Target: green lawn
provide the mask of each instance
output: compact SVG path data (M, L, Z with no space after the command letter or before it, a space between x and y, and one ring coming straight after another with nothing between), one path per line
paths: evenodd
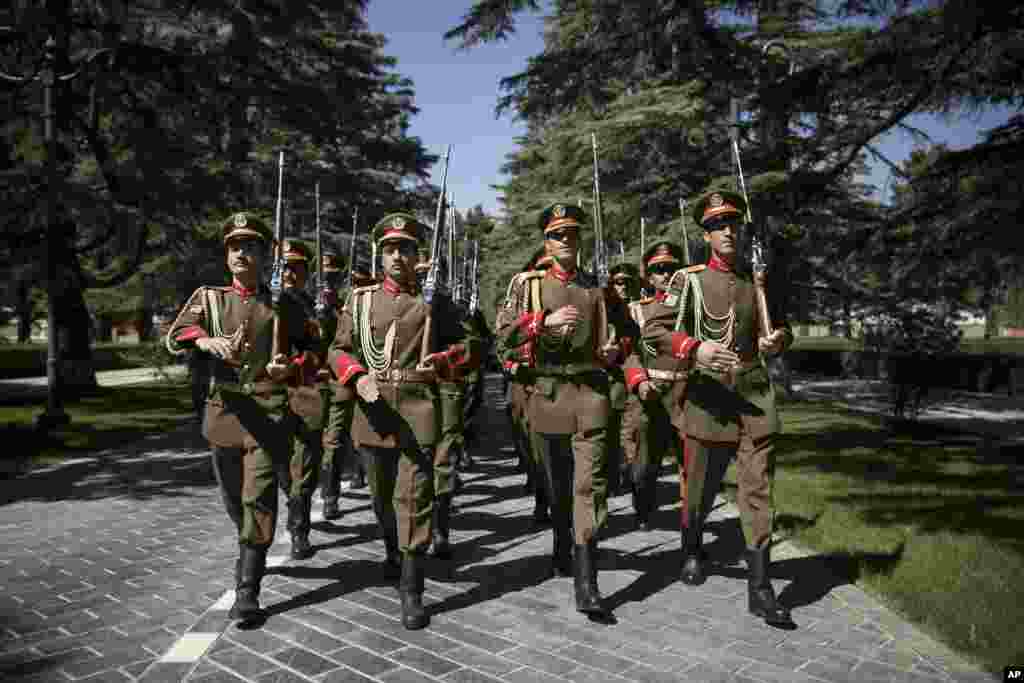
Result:
M1024 495L1020 485L1024 477L1023 449L980 452L972 437L929 427L906 427L894 432L879 419L860 417L822 403L788 403L781 406L784 423L778 454L775 493L778 532L816 550L850 557L857 583L946 643L995 673L1009 663L1024 661L1024 640L1012 636L1024 621L1024 603L1019 582L1024 574Z
M155 343L130 344L120 343L99 343L92 348L93 361L97 371L127 369L152 366L157 359L161 348ZM25 377L41 376L46 374L46 365L47 349L45 345L33 344L1 344L0 349L0 379L11 379Z
M1000 337L991 339L976 338L962 339L960 345L960 352L971 354L1007 354L1017 356L1024 356L1024 338L1006 337ZM794 341L793 350L824 351L862 350L862 343L858 340L853 340L842 337L828 336L797 336Z
M117 446L176 427L194 415L189 385L181 382L160 382L152 384L103 388L94 396L77 399L66 404L65 409L72 419L71 424L44 436L33 433L34 420L45 405L45 397L29 402L19 398L0 398L0 440L18 447L9 449L7 458L30 459L36 464L46 464Z

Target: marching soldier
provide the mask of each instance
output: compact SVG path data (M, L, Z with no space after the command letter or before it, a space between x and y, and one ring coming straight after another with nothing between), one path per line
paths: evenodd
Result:
M340 480L343 468L354 459L349 432L351 424L352 396L332 381L324 396L326 415L324 423L322 446L323 451L320 478L321 497L323 501L323 517L328 520L336 520L342 515L338 505L340 493ZM347 295L341 284L342 265L336 252L324 250L321 257L321 272L325 285L331 292L328 303L333 312L324 328L330 327L336 332L337 318ZM333 340L332 329L323 329L323 337Z
M309 264L314 258L314 247L303 241L290 239L284 241L285 268L283 274L283 287L302 304L307 321L308 335L320 342L315 350L306 351L299 361L301 366L296 386L289 388L289 404L293 413L300 418L293 440L286 491L288 509L286 525L291 537L291 558L298 560L307 559L315 553L309 541L312 496L317 486L323 451L323 431L331 393L329 371L321 372L325 362L327 346L333 338L338 321L332 311L322 328L316 320L315 301L305 290L309 272Z
M639 336L639 328L633 323L628 311L629 304L632 300L638 277L635 266L627 263L620 263L611 268L609 275L609 285L606 291L606 305L609 312L608 319L623 329L612 329L615 336L621 341L622 351L621 361L628 357L634 342ZM611 410L608 431L608 455L609 489L610 495L617 495L621 492L624 455L624 444L622 436L623 420L628 398L621 362L608 369L612 380L610 398Z
M424 628L429 620L421 602L424 585L424 555L431 542L433 509L435 504L433 473L434 450L441 436L441 409L437 382L454 379L477 359L479 342L448 299L439 296L428 306L415 281L414 268L418 259L417 250L427 228L408 213L394 213L383 218L375 227L372 236L381 253L383 283L355 289L342 311L338 332L331 348L331 362L341 385L354 388L358 398L353 423L353 439L366 458L375 512L385 539L388 568L400 564L401 577L399 586L403 625L409 629ZM424 334L431 349L440 349L421 359Z
M458 469L471 472L475 465L472 455L472 450L479 441L479 436L476 417L484 399L484 382L486 371L486 366L482 363L469 371L465 378L463 407L461 423L461 446L457 463ZM481 340L481 358L490 358L494 345L494 334L489 328L482 312L479 308L469 316L469 321Z
M772 624L791 624L789 610L779 604L768 578L773 520L772 483L774 468L774 442L780 428L772 385L762 357L781 353L793 342L789 327L776 325L770 336L760 336L759 330L765 321L759 319L756 287L750 276L737 269L736 254L745 202L737 193L722 191L705 194L694 206L693 220L702 226L711 253L708 265L689 268L678 294L673 286L664 313L648 319L643 339L660 354L669 354L690 369L683 417L688 455L687 489L688 525L682 532L684 562L680 580L689 585L701 584L705 578L701 548L703 525L730 459L735 456L738 488L737 499L746 546L745 556L748 567L748 611ZM682 309L682 329L675 329L678 308Z
M303 308L291 295L282 295L276 314L272 307L269 289L259 280L274 237L266 224L254 215L245 212L234 214L224 223L222 233L227 265L233 277L230 287L200 287L185 304L167 333L166 344L171 353L180 354L195 348L209 356L211 376L203 424L203 434L211 444L213 467L225 506L238 531L240 557L236 563L236 594L230 617L249 621L261 615L258 597L266 563L266 552L272 543L276 526L278 473L287 460L296 419L289 409L286 382L294 376L296 367L285 354L312 349L316 341L308 336ZM275 314L287 346L272 358Z
M532 391L526 408L546 472L553 520L553 575L567 575L572 556L577 610L597 618L608 617L598 586L596 559L597 536L607 518L607 434L609 414L609 378L605 368L620 350L608 340L608 322L603 291L575 269L579 229L586 221L583 210L567 203L551 205L540 214L539 226L544 235L546 250L556 261L543 277L520 282L513 290L529 287L528 292L513 291L511 301L527 303L506 318L500 332L505 348L515 348L530 341L533 345Z
M455 464L462 448L462 412L464 388L463 382L453 376L447 380L438 380L440 406L440 438L433 454L434 498L431 547L431 555L440 559L452 559L450 540L450 518L453 498L458 486L458 476L455 471ZM419 260L414 269L419 288L423 289L431 264L428 251L420 249Z
M509 378L508 403L521 469L526 475L526 490L534 495L533 522L539 525L550 522L548 494L548 486L545 482L539 449L534 447L534 435L530 427L527 406L532 388L532 380L530 373L534 357L533 343L528 341L516 348L506 349L498 337L498 352L505 372ZM543 277L544 273L553 263L553 259L545 254L545 248L541 247L511 282L506 294L506 298L496 314L495 329L500 331L517 311L528 309L528 302L517 302L512 299L514 293L529 296L531 288L527 281Z
M662 459L675 454L678 463L682 463L682 435L675 425L680 424L686 384L686 367L669 353L660 353L648 344L640 342L627 362L625 372L628 390L636 397L630 405L629 423L631 430L627 437L630 447L630 480L632 487L636 529L649 530L652 513L657 509L656 490ZM642 256L646 281L656 292L655 296L629 304L631 317L641 327L649 320L660 315L671 315L672 311L665 303L667 288L671 278L683 264L682 249L669 241L660 241L650 246ZM685 471L680 467L681 477Z

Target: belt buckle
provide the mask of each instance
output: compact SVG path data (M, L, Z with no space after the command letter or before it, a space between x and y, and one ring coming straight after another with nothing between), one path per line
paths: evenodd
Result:
M396 382L400 382L402 378L402 371L399 369L392 369L390 372L390 377L391 381Z

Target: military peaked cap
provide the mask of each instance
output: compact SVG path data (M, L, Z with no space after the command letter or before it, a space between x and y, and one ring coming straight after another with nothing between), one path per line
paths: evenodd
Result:
M716 190L707 193L700 197L694 205L692 213L693 220L699 225L704 226L705 222L711 219L725 216L736 215L743 216L746 212L746 204L739 193L725 190Z
M657 264L678 262L681 268L684 265L683 261L684 255L681 247L671 242L663 240L655 243L646 249L643 255L643 263L645 269Z
M398 239L405 240L410 240L418 244L424 241L428 228L416 219L411 213L397 212L386 216L377 223L373 230L373 240L378 246L385 241Z
M341 272L344 267L344 262L338 254L332 251L324 250L322 255L321 264L322 272L329 273Z
M290 262L304 262L308 264L314 260L314 247L304 240L292 239L285 239L283 245L283 253L285 261Z
M566 227L576 227L577 230L586 224L586 215L581 207L568 203L556 203L541 211L538 223L539 227L543 233Z
M251 238L258 239L267 244L274 242L273 232L265 222L252 213L242 211L231 215L222 225L222 233L223 243L227 244L229 240L237 238Z
M611 268L609 273L611 282L623 282L631 279L636 280L639 276L639 272L636 266L630 263L619 263Z

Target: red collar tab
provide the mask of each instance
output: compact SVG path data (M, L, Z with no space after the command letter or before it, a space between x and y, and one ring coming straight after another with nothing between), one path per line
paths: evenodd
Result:
M666 299L668 294L667 290L658 290L655 295L655 301L661 303Z
M382 284L382 288L391 295L396 296L401 293L415 294L415 288L406 287L394 280L390 276L386 276Z
M243 286L235 279L233 279L231 287L241 298L248 298L254 295L259 291L259 287L252 289L248 289Z
M548 269L548 275L552 275L564 283L571 281L576 276L576 269L568 270L563 269L557 261L555 261L551 268Z
M713 253L707 266L712 270L725 273L729 273L733 272L732 265L724 261L714 254Z

